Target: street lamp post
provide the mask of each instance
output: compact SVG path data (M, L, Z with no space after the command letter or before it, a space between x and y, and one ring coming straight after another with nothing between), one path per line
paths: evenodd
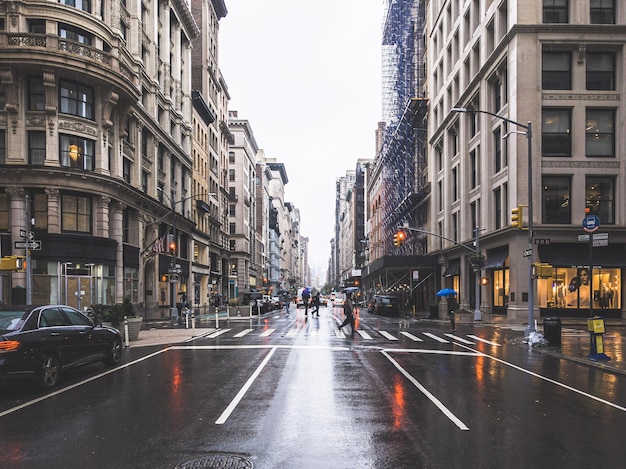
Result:
M533 270L534 259L533 238L533 199L532 195L533 189L532 177L533 173L532 168L532 124L530 120L526 125L521 123L488 111L470 109L457 107L451 109L452 112L469 113L479 113L486 114L519 127L526 131L522 133L527 137L528 181L528 249L530 253L529 259L528 278L529 283L528 290L528 325L525 331L525 337L529 336L531 332L535 331L534 322L534 293Z

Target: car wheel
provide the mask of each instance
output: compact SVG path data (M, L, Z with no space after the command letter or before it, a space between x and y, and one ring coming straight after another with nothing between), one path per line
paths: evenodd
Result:
M121 360L122 350L122 344L120 338L115 337L111 344L109 344L109 348L107 356L103 362L107 365L115 365L119 364Z
M39 384L48 389L55 387L59 381L60 373L60 363L58 358L52 354L44 354L41 360L38 375Z

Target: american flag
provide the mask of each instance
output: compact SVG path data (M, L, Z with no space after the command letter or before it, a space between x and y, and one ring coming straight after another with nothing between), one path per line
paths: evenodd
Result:
M152 252L157 253L165 252L166 250L166 241L167 233L160 238L156 240L155 241L152 247Z

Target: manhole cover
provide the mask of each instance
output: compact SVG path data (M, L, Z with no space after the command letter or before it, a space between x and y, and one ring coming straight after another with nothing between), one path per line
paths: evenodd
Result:
M253 465L252 462L245 458L235 454L223 453L213 453L187 460L176 465L174 469L253 469Z

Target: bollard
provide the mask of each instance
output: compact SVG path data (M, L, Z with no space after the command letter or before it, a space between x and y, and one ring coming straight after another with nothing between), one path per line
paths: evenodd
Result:
M215 325L216 329L219 329L219 320L218 322L219 307L216 307L215 318Z
M192 330L192 337L195 337L195 316L192 312L191 316Z
M128 327L127 316L124 316L124 324L125 342L125 346L128 348L130 346L129 339L129 331Z

